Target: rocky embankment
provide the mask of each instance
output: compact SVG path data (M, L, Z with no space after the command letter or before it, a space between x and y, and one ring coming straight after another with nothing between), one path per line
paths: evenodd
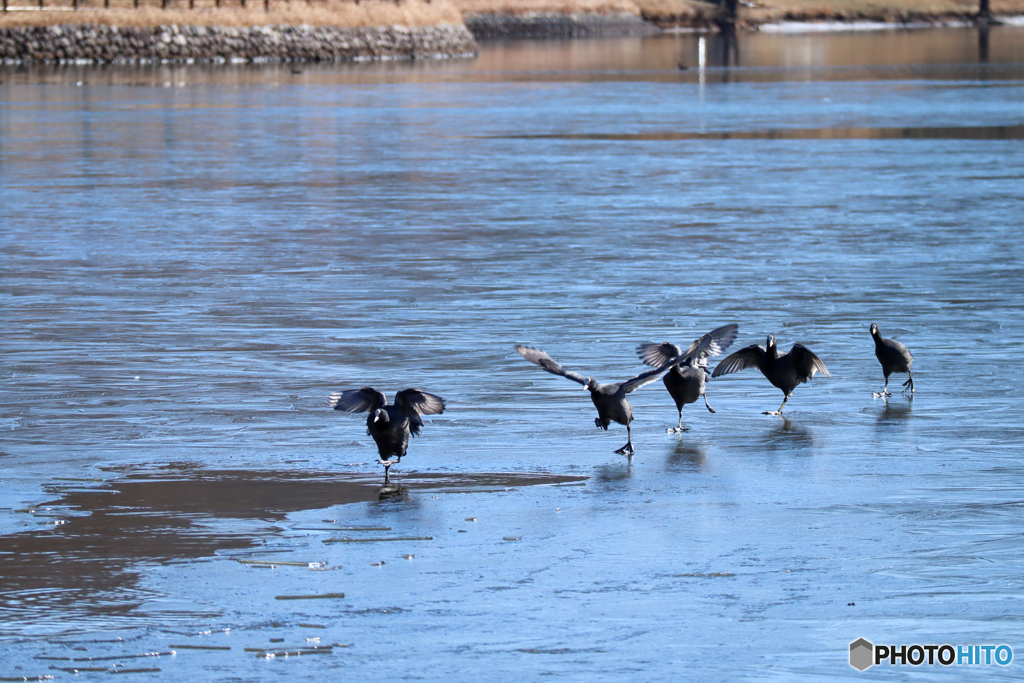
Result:
M640 16L623 13L602 15L593 13L577 14L533 13L519 14L497 13L468 13L463 17L467 27L478 38L588 37L607 35L646 35L659 32L659 28L643 20Z
M0 29L0 61L8 63L96 63L199 62L338 61L384 59L431 59L476 55L477 48L473 35L464 27L447 25L411 28L399 27L345 29L329 27L297 26L219 27L191 26L167 26L135 28L100 25L61 25L57 26Z

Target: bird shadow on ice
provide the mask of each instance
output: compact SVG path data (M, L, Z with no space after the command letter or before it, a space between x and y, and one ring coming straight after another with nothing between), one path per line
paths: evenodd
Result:
M800 425L780 415L778 424L763 435L762 440L764 447L771 451L797 450L801 451L813 448L815 444L814 433L809 429Z
M883 398L884 404L878 412L875 424L875 429L879 437L889 438L899 433L909 433L913 430L912 396L893 397Z
M633 475L632 468L633 464L632 459L623 458L622 462L610 464L601 465L595 468L594 478L596 482L601 483L608 484L620 482L630 479Z
M899 423L908 420L912 417L912 413L913 395L898 397L884 397L882 410L878 412L877 424L882 425L888 423Z
M700 472L704 470L707 462L707 456L705 450L700 444L685 441L680 434L675 445L669 452L667 462L668 469L672 471L687 472Z

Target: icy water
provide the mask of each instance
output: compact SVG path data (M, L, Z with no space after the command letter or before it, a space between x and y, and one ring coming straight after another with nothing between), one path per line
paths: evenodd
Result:
M699 70L700 37L486 44L476 61L350 66L0 70L0 469L0 679L101 680L126 671L139 680L645 680L1020 679L1020 666L875 668L862 675L847 665L848 643L1009 644L1023 658L1024 471L1021 424L1024 279L1024 28L996 27L983 41L972 29L871 34L742 36L736 45L707 37ZM690 340L729 321L741 325L735 350L775 334L782 349L804 342L832 372L796 389L783 418L762 415L783 398L755 369L711 381L708 401L684 408L685 434L667 434L678 414L660 382L633 393L635 458L616 455L626 429L596 430L592 405L579 386L525 363L512 344L539 345L567 367L609 382L638 374L637 342ZM404 492L385 498L364 418L330 411L327 393L367 385L388 393L412 386L444 396L449 408L428 422L396 472ZM872 321L915 352L916 396L871 397L884 381L867 330Z

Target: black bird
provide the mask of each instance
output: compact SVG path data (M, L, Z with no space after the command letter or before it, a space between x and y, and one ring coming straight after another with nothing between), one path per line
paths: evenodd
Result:
M516 344L515 349L529 361L535 363L548 372L565 377L582 385L589 391L593 402L598 411L598 417L594 419L597 427L607 430L612 421L627 426L627 444L614 452L631 456L636 453L631 440L632 407L626 398L627 394L653 381L675 364L687 361L688 357L679 357L671 359L662 367L653 369L620 383L599 384L596 380L564 369L545 352L541 350ZM694 352L703 352L704 346Z
M441 397L411 388L397 392L393 405L388 405L384 394L370 387L360 389L336 392L329 395L329 403L334 409L354 413L369 412L367 420L367 432L376 442L381 463L385 469L385 485L389 482L390 457L396 456L398 463L406 453L410 435L419 435L423 422L420 416L444 413L445 401Z
M707 368L707 359L719 355L733 343L738 331L738 325L730 324L711 331L693 342L685 353L689 356L688 362L675 365L663 376L663 382L675 402L679 415L678 427L668 429L669 432L689 431L681 425L682 408L687 404L694 402L703 396L708 412L715 413L707 401L705 390L707 375L711 373ZM640 358L646 365L661 367L673 358L684 355L681 349L675 345L667 342L662 344L647 343L636 347ZM702 353L693 353L698 348L705 348Z
M784 392L785 398L778 411L764 411L768 415L780 415L789 397L797 386L810 380L818 370L826 376L830 375L824 363L812 352L801 344L794 344L789 353L779 356L773 334L767 337L767 349L757 345L751 345L732 354L721 361L712 374L713 378L756 366L772 384Z
M886 390L890 374L894 373L909 373L909 379L903 384L905 393L908 389L914 394L914 386L911 367L913 361L913 357L909 349L903 344L892 339L883 339L877 324L871 323L870 331L875 343L875 354L882 367L885 378L885 383L881 392L873 392L874 398L892 395Z

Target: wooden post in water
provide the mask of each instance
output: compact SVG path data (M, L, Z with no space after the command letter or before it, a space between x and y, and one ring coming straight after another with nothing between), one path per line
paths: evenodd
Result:
M719 17L717 22L722 29L726 26L735 26L738 14L738 0L720 0L720 8Z

